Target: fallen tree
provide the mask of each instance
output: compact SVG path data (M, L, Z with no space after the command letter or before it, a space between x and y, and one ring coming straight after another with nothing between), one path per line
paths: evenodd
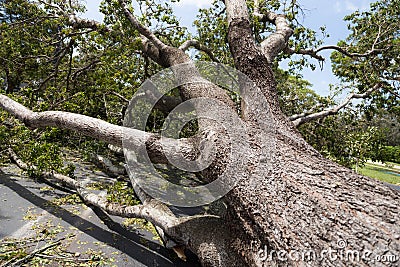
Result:
M243 93L239 120L246 128L244 135L247 143L243 150L244 165L229 174L236 185L222 198L227 207L225 214L201 215L178 219L166 205L148 196L142 198L143 205L128 207L116 207L84 191L77 182L67 177L58 177L77 190L87 202L98 206L111 214L147 219L164 232L167 238L195 253L203 266L215 266L310 265L316 266L381 265L377 257L398 255L400 248L400 193L375 180L362 176L323 157L303 139L296 126L309 120L333 114L337 109L321 112L316 115L305 114L291 120L281 111L271 62L281 51L285 50L292 31L284 16L269 11L264 13L256 9L254 15L276 26L276 31L258 45L254 38L246 1L238 0L225 0L228 26L228 42L235 66L245 77L239 77L239 84ZM174 74L180 82L179 91L183 101L206 98L210 106L193 103L199 117L199 130L195 136L181 139L165 138L155 134L111 124L101 120L82 115L59 111L33 112L5 95L0 95L0 107L20 120L31 129L50 126L76 131L116 146L122 146L128 134L131 148L141 153L147 153L152 163L168 163L172 159L185 159L189 161L204 157L206 162L210 154L214 155L210 165L199 171L202 182L209 183L215 181L232 164L236 164L237 157L230 157L235 143L241 144L242 140L235 140L212 119L203 118L213 112L226 119L224 126L238 127L235 121L228 121L227 110L237 113L235 104L225 90L216 84L204 80L193 61L185 52L188 46L205 49L194 41L178 48L163 42L134 16L124 1L120 0L119 5L133 28L140 33L143 53L163 67L172 67ZM353 94L346 99L344 105L354 98L366 96L381 87L378 83L364 94ZM88 23L75 17L71 22L88 28L99 28L95 22ZM349 258L349 250L354 258ZM273 143L273 149L267 145ZM134 185L136 180L131 177Z

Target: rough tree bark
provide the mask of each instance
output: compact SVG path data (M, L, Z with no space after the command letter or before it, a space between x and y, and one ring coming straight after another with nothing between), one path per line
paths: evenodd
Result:
M165 204L158 211L161 215L148 216L137 211L162 229L169 238L193 251L199 258L203 266L307 266L358 266L381 265L376 261L369 261L380 255L400 255L400 194L379 182L356 173L326 159L303 140L292 121L283 114L279 106L274 77L270 64L271 60L287 46L286 42L291 32L285 25L284 17L271 13L266 14L266 21L277 24L277 32L258 46L254 41L245 0L225 0L229 26L228 39L236 67L253 81L266 99L267 107L257 106L258 109L266 108L272 117L274 130L267 132L256 126L260 119L252 107L242 106L242 120L249 127L250 145L246 155L249 160L247 168L235 174L238 183L223 199L227 207L227 213L211 216L196 216L183 219L178 219L165 210ZM33 113L5 96L0 96L0 107L14 115L32 128L48 126L55 126L78 131L116 145L121 145L121 128L80 115L60 112ZM163 154L175 154L174 145L182 146L190 154L197 155L198 138L208 138L215 144L218 156L209 168L202 172L205 181L210 182L219 174L226 164L227 142L223 133L217 135L208 133L219 130L214 124L204 121L196 138L181 140L168 140L163 143L157 137L146 133L134 132L134 142L146 143L154 162L166 162ZM152 33L137 21L126 7L124 1L120 0L126 16L142 35L144 53L163 66L168 67L183 63L190 63L185 72L177 75L191 81L201 79L194 65L184 51L190 43L184 45L179 49L164 44ZM193 84L180 87L182 100L204 97L216 99L233 109L234 105L225 91L215 85ZM335 250L340 248L345 251L355 251L368 259L352 260L337 253L335 258L320 253L327 249ZM275 145L273 155L265 155L270 152L264 145L272 140ZM301 259L302 254L314 256L311 261ZM153 205L144 211L149 212L159 206ZM107 206L103 203L103 208L107 211ZM249 98L258 96L250 94Z

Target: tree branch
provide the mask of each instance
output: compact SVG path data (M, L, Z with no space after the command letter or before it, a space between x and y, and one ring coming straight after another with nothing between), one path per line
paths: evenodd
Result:
M261 48L269 63L272 63L275 57L282 51L287 47L288 40L293 33L293 31L290 27L286 19L285 15L281 14L277 14L269 11L264 14L255 14L260 16L261 21L264 21L272 23L276 26L276 31L268 36L261 44Z
M162 57L162 52L149 40L144 36L142 36L140 37L142 45L142 50L144 54L145 54L155 62L161 66L164 67L170 67L170 65L165 58Z
M389 92L395 96L400 99L400 94L398 92L394 91L391 89L387 89Z
M247 83L239 80L239 84L243 82L247 84L241 84L242 94L241 111L243 119L249 121L255 121L259 120L270 112L285 121L289 127L293 127L291 123L286 120L279 103L278 96L274 74L268 61L262 50L255 40L252 26L249 20L247 3L243 0L225 0L225 4L227 12L228 22L228 40L230 49L234 59L236 68L252 81L252 83ZM255 83L257 88L253 87ZM251 103L249 106L245 103Z
M108 143L114 145L121 147L124 135L129 136L129 146L138 153L145 148L151 160L158 163L169 163L168 158L174 158L178 155L180 150L190 155L196 154L191 139L179 139L161 138L157 135L130 128L114 125L102 120L78 114L59 111L54 111L34 112L8 97L4 95L0 94L0 107L21 121L30 128L55 127L63 129L72 130Z
M201 51L205 53L209 56L212 61L219 63L220 61L213 55L212 50L207 47L203 45L197 40L188 40L186 41L178 48L184 51L186 51L189 47L193 47L200 51Z
M63 16L68 18L68 23L75 29L84 29L88 28L94 30L98 30L107 32L109 29L103 25L101 23L94 20L84 19L78 17L74 14L69 14L60 6L55 5L50 3L46 1L38 0L39 3L45 6L52 8L53 10L57 10ZM54 16L50 18L57 18L57 16Z
M287 47L284 50L284 52L290 55L295 54L308 55L318 60L323 61L326 59L322 56L317 54L320 52L326 50L335 50L347 56L352 58L361 57L368 57L374 54L384 51L384 49L371 49L364 53L351 53L346 50L346 48L334 45L330 45L328 46L324 46L317 49L303 49L295 50L291 48Z
M23 266L24 262L25 263L36 256L36 255L41 253L47 250L56 246L60 245L62 240L66 239L68 237L63 237L54 242L47 244L44 245L40 248L35 249L35 250L28 254L24 257L18 260L14 263L13 262L12 266ZM7 266L9 265L5 265L3 266Z
M130 101L130 100L126 98L122 95L114 91L112 91L107 94L111 94L117 97L121 100L125 102L125 103L129 103Z
M139 218L147 220L160 227L163 231L167 231L178 223L178 219L170 212L166 212L165 209L161 208L159 203L155 201L150 201L142 205L127 206L109 202L104 198L92 193L85 188L81 182L61 174L49 172L42 172L41 175L47 179L53 179L77 191L80 197L81 196L85 203L100 208L109 214L126 218ZM17 165L21 169L26 171L30 169L27 164L20 159L12 149L7 150L11 158ZM34 165L32 168L37 169Z
M94 153L91 157L91 162L93 163L109 176L113 178L116 178L126 174L127 173L125 168L121 166L114 165L111 161L110 159L101 155Z
M134 28L138 30L140 34L144 36L159 49L164 49L169 47L165 44L155 36L153 32L152 32L146 27L140 23L137 19L130 11L126 5L125 0L118 0L122 8L125 15L128 19Z
M294 124L297 127L307 122L315 120L331 115L337 114L340 110L348 105L352 99L359 99L368 97L371 94L375 91L382 87L382 83L379 83L369 89L364 93L359 94L353 93L349 94L343 101L343 102L336 106L322 111L310 114L309 113L305 113L293 115L289 118Z
M81 182L79 182L67 176L47 172L43 173L45 178L50 179L54 179L60 182L65 183L76 190L78 194L86 204L94 206L104 210L107 214L128 218L141 218L150 222L165 235L162 239L173 241L165 245L169 248L171 248L182 258L186 258L181 245L186 246L196 254L206 244L213 249L220 249L231 254L233 251L231 246L224 247L223 243L221 248L215 248L214 239L219 241L222 236L227 240L230 233L227 229L223 220L217 216L213 215L198 215L183 217L177 217L171 212L169 208L162 203L146 196L142 196L142 204L133 206L125 206L115 203L111 203L95 194L91 193L85 189ZM10 156L22 170L27 170L28 166L17 156L13 150L9 149ZM210 229L206 231L199 231L199 228Z
M380 38L382 33L381 30L381 26L379 26L379 29L376 37L370 49L364 53L352 53L348 52L348 48L342 47L335 45L323 46L317 49L301 49L297 50L287 47L285 49L285 53L290 54L288 55L297 54L308 55L318 60L323 61L326 59L320 55L317 54L320 52L326 50L335 50L351 58L362 57L368 57L374 54L378 54L378 53L388 49L392 46L388 46L387 48L383 49L376 49L375 47L378 43L379 38Z
M319 53L315 50L311 49L301 49L295 50L291 48L287 47L284 50L285 53L289 55L298 54L303 55L307 55L320 61L325 61L325 59L323 56L316 54Z
M68 14L68 21L71 26L75 29L86 29L88 28L93 30L97 30L101 32L109 32L110 30L105 26L99 22L94 20L85 19L79 18L74 14L70 14L69 16Z
M94 66L98 63L102 62L98 59L96 59L94 60L85 66L76 70L75 71L72 75L72 80L74 80L75 82L76 78L80 75L80 73L84 72L88 70Z

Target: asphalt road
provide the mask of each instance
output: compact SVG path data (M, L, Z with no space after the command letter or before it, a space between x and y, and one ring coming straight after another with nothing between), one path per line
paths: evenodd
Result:
M33 237L38 234L40 227L50 230L61 231L56 235L60 237L74 234L73 240L68 245L67 250L72 253L79 253L83 259L88 257L92 250L102 254L105 258L112 259L113 263L106 266L198 266L194 258L189 258L187 262L180 260L172 251L163 247L158 240L154 239L152 234L142 229L128 229L122 226L120 218L109 217L100 210L93 210L82 204L65 204L60 207L51 205L52 201L65 197L68 193L58 190L43 190L49 187L42 183L36 183L21 173L17 167L12 165L0 168L0 240L14 239ZM92 176L98 178L99 172ZM103 220L99 220L99 215Z
M396 185L388 183L384 183L384 184L393 189L400 191L400 185Z

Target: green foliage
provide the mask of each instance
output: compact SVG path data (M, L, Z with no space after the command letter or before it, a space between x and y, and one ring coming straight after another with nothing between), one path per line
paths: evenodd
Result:
M296 114L300 114L304 112L317 112L323 110L323 108L328 107L336 103L331 98L327 97L322 97L318 95L315 91L311 89L311 84L297 75L292 75L287 71L283 71L277 68L275 70L277 81L278 79L277 87L280 103L282 108L286 115L290 116Z
M386 138L384 130L369 125L367 119L357 116L353 112L343 111L337 115L324 118L322 120L301 126L300 130L307 141L325 156L345 166L350 167L356 165L357 167L363 165L369 159L380 159L380 153L385 144Z
M358 104L355 115L347 110L334 117L326 118L317 122L302 126L300 130L311 144L328 157L348 167L364 163L366 159L384 160L389 157L386 153L394 153L384 150L384 144L397 144L399 135L398 124L400 100L397 96L399 89L398 77L400 73L399 62L399 36L400 30L398 22L400 18L399 1L389 1L383 0L372 4L369 11L361 12L357 11L345 17L345 20L349 22L348 27L351 33L346 40L338 42L338 46L343 47L348 53L361 54L365 56L350 56L337 52L332 53L333 69L335 75L345 84L342 88L351 88L356 92L364 92L379 82L383 82L383 92L374 92L369 99ZM332 105L333 101L327 99L322 101L324 107ZM335 94L340 94L342 89L335 89Z
M132 206L135 205L139 204L139 201L136 199L133 188L129 186L127 182L119 181L111 185L107 188L107 200L111 202L118 203L122 205Z
M65 205L74 205L82 203L82 201L78 194L69 194L64 197L58 198L52 200L51 203L58 206Z
M380 158L376 159L385 162L392 162L399 163L400 165L400 146L384 146L381 151L380 156Z
M35 111L58 110L78 113L103 119L121 125L121 112L126 103L111 92L115 92L129 99L133 92L132 87L138 86L145 78L145 69L137 70L138 66L144 66L144 59L140 57L136 51L140 48L138 42L131 42L138 33L123 35L119 32L97 31L81 29L70 24L66 15L60 11L61 8L66 14L82 12L82 6L61 1L52 1L52 6L40 5L32 1L0 1L0 56L4 63L0 67L0 76L5 83L0 84L2 92L8 93L17 101ZM66 146L75 149L81 149L88 153L104 148L103 144L94 143L92 139L68 131L53 129L44 129L31 131L1 111L0 142L1 152L11 145L27 164L40 167L34 173L53 170L72 175L73 170L71 166L63 167L61 147Z
M28 171L30 175L36 175L45 171L57 171L57 172L72 176L74 171L74 166L70 165L64 166L63 157L58 140L61 130L54 128L50 128L32 131L14 120L9 119L10 125L0 125L0 139L3 140L0 144L0 149L5 150L10 147L20 156L23 161L28 163L28 165L37 167L37 169L32 168Z
M381 108L385 108L391 112L399 112L400 100L393 92L399 92L400 63L400 30L399 26L400 14L399 8L400 4L399 0L390 1L388 0L382 0L371 5L370 10L363 12L356 11L352 14L345 17L345 20L349 22L348 27L351 33L345 40L339 42L338 45L344 48L351 53L365 54L366 56L359 57L348 57L338 52L334 52L331 57L333 64L333 72L337 76L344 82L352 85L360 92L364 92L379 81L384 82L384 90L385 94L377 93L372 96L372 101L368 108L373 112Z
M57 239L57 233L63 232L60 226L55 226L49 222L44 225L36 226L35 227L37 234L36 238L28 237L19 239L15 238L7 238L0 241L0 264L5 265L15 264L18 260L25 259L17 266L69 266L73 267L96 266L111 266L113 259L105 257L105 253L102 251L96 251L89 249L81 253L75 253L68 250L68 246L73 242L75 235L69 234L64 237L65 241L58 243L60 239ZM57 243L56 245L43 250L41 253L30 254L36 250L50 245L54 243ZM33 257L24 257L31 255Z
M232 59L227 41L227 34L228 26L224 10L224 6L223 1L215 0L212 7L208 9L200 9L196 19L193 24L196 27L197 31L195 38L201 41L202 44L213 51L214 56L222 63L233 66L233 59ZM210 60L208 56L203 53L198 54L196 58L200 60Z
M350 162L356 165L356 172L360 165L363 165L367 159L371 158L375 151L379 151L381 147L380 140L382 139L378 129L374 127L369 127L362 132L352 132L348 134L348 138L345 142Z

